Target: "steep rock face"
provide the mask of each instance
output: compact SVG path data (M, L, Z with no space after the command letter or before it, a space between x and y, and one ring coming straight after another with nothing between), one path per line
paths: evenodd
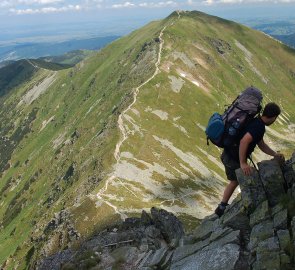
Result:
M122 224L101 233L88 242L84 243L78 251L70 250L64 251L45 259L36 266L37 269L88 269L89 265L95 269L118 269L139 269L206 270L210 269L223 270L263 270L294 269L295 263L294 259L295 241L294 237L295 227L295 214L294 210L295 202L295 152L291 159L281 166L276 160L261 161L258 165L259 171L254 172L251 176L244 176L241 170L237 170L241 193L228 208L223 216L219 218L214 214L205 218L200 225L190 234L184 235L182 224L174 215L162 209L151 208L151 217L143 211L141 218L128 218ZM255 187L261 187L255 191Z

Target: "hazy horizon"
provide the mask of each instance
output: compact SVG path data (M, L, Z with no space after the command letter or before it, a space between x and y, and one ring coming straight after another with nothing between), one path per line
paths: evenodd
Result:
M270 20L295 20L292 10L295 8L295 1L290 0L287 4L282 1L248 1L234 0L228 1L224 0L212 1L214 0L202 1L166 1L144 2L140 1L88 0L64 1L66 0L12 0L12 1L0 1L0 13L1 25L0 46L25 43L30 42L34 43L63 41L73 39L80 39L92 37L114 35L124 35L136 29L141 27L151 21L164 18L177 9L188 10L198 10L213 15L243 23L253 19Z

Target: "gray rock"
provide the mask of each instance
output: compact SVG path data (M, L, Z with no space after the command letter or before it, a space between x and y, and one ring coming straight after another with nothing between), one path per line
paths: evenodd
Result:
M205 220L205 221L201 223L193 233L193 235L195 242L203 240L209 237L211 234L213 230L214 221L210 220Z
M273 224L272 220L266 220L268 221L264 221L254 226L252 229L250 237L249 249L252 250L257 247L258 243L269 238L274 236L274 231Z
M141 239L140 238L137 240L142 240L141 242L143 246L142 247L144 250L144 247L147 243L149 249L157 250L158 249L161 247L161 242L163 238L159 229L158 229L153 225L152 225L145 228L144 231L143 235Z
M138 269L143 269L144 266L147 265L150 260L151 260L153 252L151 249L149 252L145 253L144 257L143 257L138 266Z
M160 266L165 260L166 256L168 252L168 248L167 247L163 247L165 248L162 248L158 250L156 250L156 251L153 255L147 266L149 267Z
M295 173L292 169L290 170L285 172L284 175L285 180L287 185L287 187L292 187L293 184L294 186L295 180Z
M139 251L136 247L128 246L123 246L116 249L111 252L111 257L114 258L115 261L122 260L126 262L128 262L134 260L138 255L138 251Z
M280 230L276 232L278 237L281 250L285 251L289 253L290 253L290 245L291 239L290 234L288 230Z
M210 237L210 242L216 241L216 240L221 238L230 233L233 232L233 229L229 227L224 227L226 228L220 227L219 228L215 228L217 229L213 232L212 233Z
M208 216L206 216L203 220L203 222L211 220L209 221L215 221L219 219L217 215L216 214L212 214Z
M205 247L209 245L210 241L209 238L205 240L192 245L182 246L184 247L178 247L175 251L173 255L172 262L176 262L197 252Z
M169 269L170 267L171 262L172 258L174 252L172 251L168 251L168 252L165 259L163 263L161 264L160 269Z
M170 249L174 249L179 246L180 246L181 242L180 244L180 240L183 238L178 239L180 238L174 238L170 241L169 245L168 243Z
M211 243L207 246L203 249L206 250L214 249L220 247L221 247L227 244L233 244L240 245L241 243L240 233L241 233L238 229L237 231L233 231L228 234L227 234L223 237Z
M142 225L147 226L152 225L152 221L153 222L151 217L147 212L143 210L141 216L141 223Z
M287 209L285 209L281 211L274 215L274 227L278 230L283 230L287 229L288 217L288 213Z
M161 231L153 225L146 227L145 231L145 235L150 238L160 238L161 234Z
M223 226L222 223L222 219L220 218L216 218L218 219L214 220L213 226L213 230L217 229L219 227Z
M232 228L235 230L240 230L245 229L245 230L249 229L249 219L247 215L247 211L245 207L244 206L242 201L238 201L231 204L226 212L222 217L221 221L222 221L223 226L227 226Z
M291 190L291 195L294 200L295 200L295 184L293 184Z
M271 208L271 212L272 216L273 216L284 209L284 206L283 205L279 203L280 204L278 204Z
M139 227L143 224L141 224L141 219L139 218L134 217L130 218L126 218L122 224L121 223L120 230L126 230L132 228Z
M295 251L295 236L294 238L295 234L295 216L294 216L291 222L291 226L293 238L292 241L293 241L292 245L293 243L293 248Z
M257 255L256 268L253 267L253 269L266 270L281 270L280 263L280 255L278 251L276 252L258 252Z
M295 215L292 219L291 224L292 231L292 235L295 236Z
M268 201L267 200L261 203L261 204L257 206L256 210L250 215L250 226L252 227L257 224L261 222L270 218L270 210L268 205Z
M176 216L171 213L170 213L163 209L158 209L154 207L151 210L151 212L152 218L156 227L160 230L165 240L169 243L174 239L180 239L183 235L184 237L184 231L182 223L178 220Z
M284 184L284 179L283 174L281 168L279 164L276 160L267 160L259 163L258 164L259 171L262 183L263 183L267 196L270 206L272 206L276 205L279 201L279 199L280 195L285 193Z
M190 234L188 235L186 235L181 238L179 242L179 245L180 247L186 245L191 245L195 243L196 243L194 235Z
M263 187L258 173L256 170L249 176L245 176L242 170L238 168L235 172L237 176L241 190L241 194L243 203L243 205L246 209L248 213L252 213L260 203L266 200L266 195Z
M72 258L73 260L74 253L70 250L64 250L66 251L59 252L47 258L40 262L39 266L37 266L37 269L40 270L55 270L60 269L61 265L67 262L71 262Z
M285 166L283 168L284 177L288 188L292 187L293 184L295 184L295 153L293 153L293 155L289 161L288 159L285 163Z
M188 257L182 260L176 262L172 264L170 269L173 270L209 270L207 269L214 270L234 270L237 263L239 259L240 249L239 245L233 244L226 244L226 245L213 248L209 250L203 250Z
M291 260L290 255L289 257L286 253L282 252L280 254L280 259L281 269L292 269L291 266Z
M280 250L279 241L277 237L272 237L258 243L257 252L258 253L275 252L279 251Z

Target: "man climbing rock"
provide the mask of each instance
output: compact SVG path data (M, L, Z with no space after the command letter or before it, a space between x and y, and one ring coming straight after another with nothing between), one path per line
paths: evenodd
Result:
M246 125L239 135L239 144L231 146L228 148L225 147L223 152L221 156L222 163L224 164L225 170L227 177L230 182L226 187L224 191L223 197L221 202L216 209L215 212L220 218L222 216L225 210L228 205L228 201L238 185L239 185L235 172L236 169L241 168L245 175L250 175L253 168L247 163L247 159L250 158L251 154L254 150L257 145L263 152L280 160L284 160L284 156L281 154L273 150L264 142L263 138L265 131L265 126L269 126L274 123L277 118L281 112L280 108L277 104L273 103L268 103L265 107L263 111L262 116L254 118L250 123Z

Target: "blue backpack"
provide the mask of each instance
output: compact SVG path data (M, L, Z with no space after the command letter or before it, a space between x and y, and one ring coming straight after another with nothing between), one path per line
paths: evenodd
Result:
M209 146L209 140L217 146L222 148L230 146L237 142L240 132L246 125L250 121L257 115L259 114L262 108L261 103L263 98L260 90L252 86L249 87L241 93L225 111L222 115L216 112L209 118L208 124L205 131L207 138L207 143Z

